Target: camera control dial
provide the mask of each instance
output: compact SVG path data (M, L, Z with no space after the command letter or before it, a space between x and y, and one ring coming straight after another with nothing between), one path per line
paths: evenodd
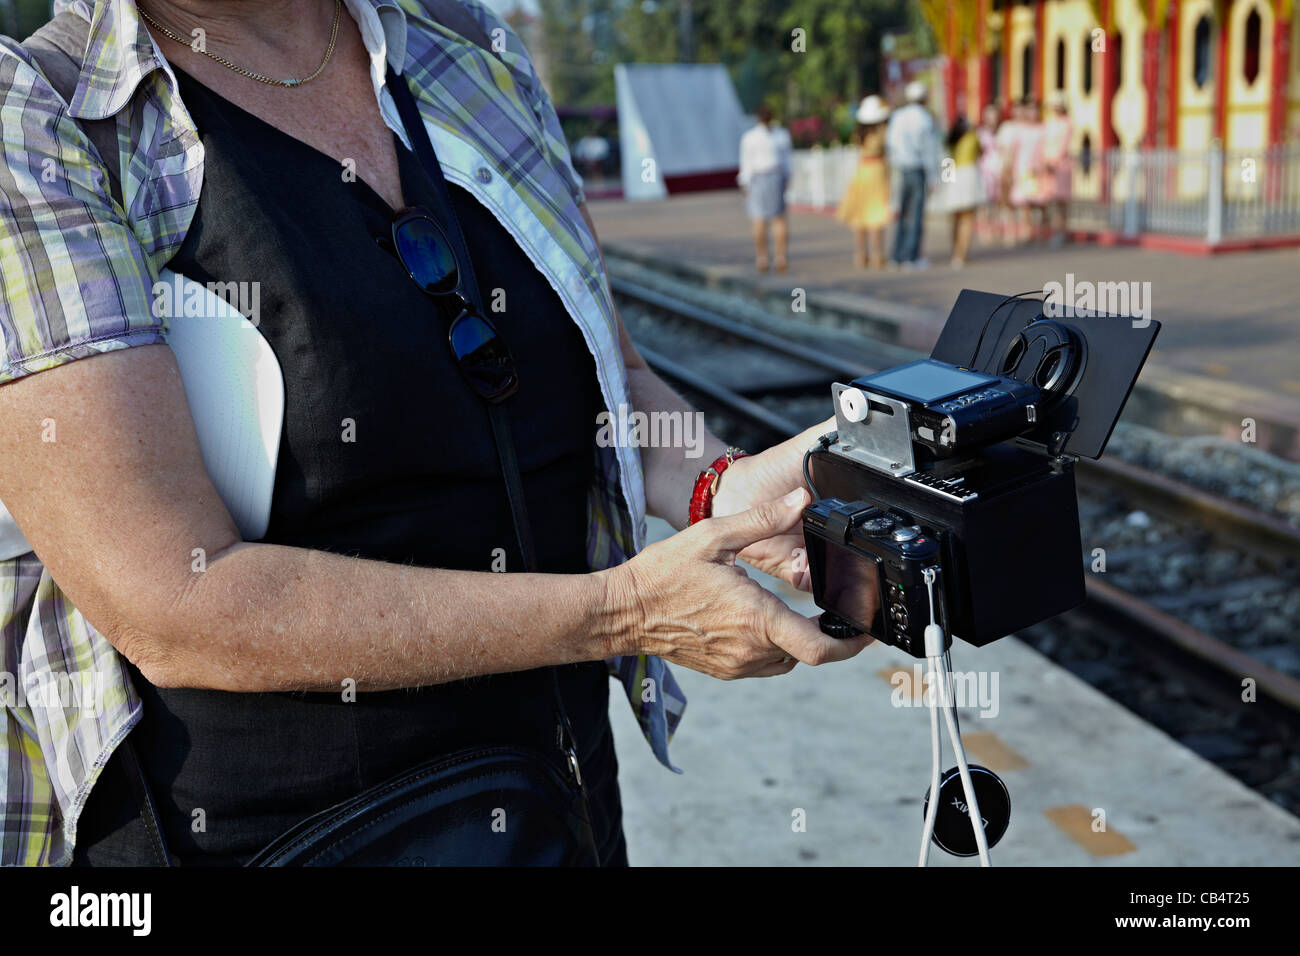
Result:
M867 520L862 523L861 527L864 532L873 536L883 536L889 534L895 527L895 519L887 515L882 515Z

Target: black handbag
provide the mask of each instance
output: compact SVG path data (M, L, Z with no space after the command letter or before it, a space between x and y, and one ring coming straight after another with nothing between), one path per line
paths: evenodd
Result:
M296 824L257 853L247 866L600 865L573 737L554 668L548 668L555 718L554 746L546 753L523 746L486 746L461 750L428 761ZM476 307L482 307L469 253L430 140L405 81L390 72L388 84L415 149L435 187L439 218L466 274L465 287ZM535 554L508 417L502 405L486 403L510 506L517 542L525 570L535 570ZM160 820L129 736L119 748L159 865L171 865Z
M470 750L433 760L302 822L265 847L248 865L280 867L298 866L599 865L582 789L533 750L500 747Z

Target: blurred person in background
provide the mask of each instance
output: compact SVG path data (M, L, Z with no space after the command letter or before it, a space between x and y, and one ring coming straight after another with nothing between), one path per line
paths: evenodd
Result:
M1057 91L1051 101L1051 112L1044 124L1043 143L1044 178L1042 191L1045 205L1046 224L1050 232L1049 242L1053 246L1060 246L1065 242L1069 203L1072 189L1072 160L1070 152L1073 130L1069 116L1068 101L1063 91Z
M854 265L860 267L880 268L883 264L884 231L891 217L889 172L885 159L886 122L891 111L880 96L872 95L863 99L854 115L857 125L854 136L858 149L858 162L855 173L836 212L836 217L853 230L855 241Z
M738 182L746 194L746 209L751 220L756 256L756 269L764 273L768 267L768 226L771 222L775 248L774 266L779 273L787 269L788 227L784 195L791 171L791 138L786 130L773 124L773 111L766 105L759 108L756 124L741 137Z
M983 210L983 232L994 240L1001 238L1007 216L1005 196L1002 189L1003 155L997 140L1001 117L999 109L995 104L990 103L983 108L980 125L975 130L980 147L979 170L986 201Z
M1041 217L1043 176L1046 168L1044 160L1044 132L1036 102L1027 97L1016 108L1017 123L1014 136L1010 137L1011 149L1011 167L1009 201L1015 212L1016 222L1015 241L1022 243L1034 236L1036 227Z
M1003 246L1010 246L1016 244L1019 221L1017 208L1013 205L1012 197L1017 157L1024 128L1019 104L1011 104L995 135L995 145L998 153L999 185L998 195L1004 212L1002 236Z
M605 166L611 153L609 140L593 131L589 131L578 140L573 149L573 155L579 160L585 177L589 179L598 179L603 177Z
M929 264L921 255L923 232L924 207L927 195L938 181L940 158L939 137L935 121L924 104L929 93L925 84L919 81L912 81L905 88L905 104L889 117L886 135L886 154L889 165L900 173L899 217L891 265L912 268L925 268Z
M953 239L952 266L957 269L964 266L971 242L975 213L985 202L985 195L979 167L980 149L979 137L964 117L959 115L952 125L946 142L954 167L952 181L945 184L945 203L952 216Z

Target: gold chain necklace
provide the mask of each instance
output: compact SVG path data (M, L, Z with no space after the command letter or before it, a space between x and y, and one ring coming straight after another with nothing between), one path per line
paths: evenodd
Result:
M216 54L194 47L192 41L175 33L155 20L148 12L137 4L137 8L145 21L171 40L183 44L241 75L265 84L284 87L296 87L307 83L314 79L322 72L332 56L338 33L341 10L341 0L336 0L336 3L329 45L320 64L314 72L304 78L284 80L277 79L244 69Z

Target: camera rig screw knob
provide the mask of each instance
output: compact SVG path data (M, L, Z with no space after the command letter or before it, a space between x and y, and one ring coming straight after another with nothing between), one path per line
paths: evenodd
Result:
M850 422L856 423L865 421L869 414L869 404L866 396L859 388L846 388L840 393L839 400L840 408L845 418Z

